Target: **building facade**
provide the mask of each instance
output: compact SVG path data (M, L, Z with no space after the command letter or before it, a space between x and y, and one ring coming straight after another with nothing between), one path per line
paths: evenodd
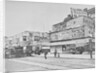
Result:
M91 17L92 15L93 14L93 16L96 14L94 13L95 11L93 11L94 9L92 10L93 13L91 13L91 11L90 11L91 9L89 9L89 11L88 10L83 12L82 10L78 10L77 14L76 14L76 17L75 17L75 14L76 13L74 9L74 12L73 12L74 14L73 15L71 15L73 17L69 19L68 21L65 22L63 22L53 25L53 29L52 32L50 32L50 42L51 42L51 45L50 46L51 46L51 52L54 52L56 48L60 52L62 53L66 51L64 49L73 48L74 47L75 48L75 47L80 47L81 45L83 47L88 44L90 38L91 39L92 38L92 40L94 42L94 39L95 39L95 22L94 21L95 20L94 17ZM80 14L78 15L78 11ZM91 13L91 15L90 16L88 16ZM87 11L89 12L87 13ZM82 12L81 14L80 12ZM69 18L68 16L67 18ZM74 17L73 16L74 15ZM75 12L75 13L74 13ZM82 14L83 13L83 14ZM66 50L67 51L67 50Z
M28 45L34 46L33 47L34 50L37 46L39 47L44 46L48 46L49 40L49 34L46 32L38 32L28 31L24 31L24 32L17 34L13 36L7 37L5 39L5 47L9 48L9 49L11 48L8 46L14 47L21 46L26 47Z

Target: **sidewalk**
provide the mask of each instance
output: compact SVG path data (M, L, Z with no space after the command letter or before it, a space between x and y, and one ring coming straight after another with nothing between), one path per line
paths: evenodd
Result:
M88 54L60 54L60 58L67 58L80 59L90 59L90 55ZM49 57L54 57L54 54L50 54L50 53L46 56ZM44 57L44 54L42 54L38 56ZM93 55L93 59L95 59L95 55Z

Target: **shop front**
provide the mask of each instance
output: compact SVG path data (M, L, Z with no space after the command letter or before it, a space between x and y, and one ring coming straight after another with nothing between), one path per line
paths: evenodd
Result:
M86 47L88 45L89 41L90 38L86 38L84 39L80 39L68 41L59 42L55 42L50 44L50 52L52 53L56 52L54 51L57 50L57 52L62 53L78 53L82 54L84 50L85 51L89 49L90 48ZM93 43L95 43L94 41Z

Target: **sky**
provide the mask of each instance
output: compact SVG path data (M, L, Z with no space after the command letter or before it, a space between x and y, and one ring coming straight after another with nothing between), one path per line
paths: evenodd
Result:
M16 34L20 33L24 31L33 31L44 32L48 32L52 30L52 25L56 24L63 21L64 19L65 18L66 18L69 13L70 15L70 8L82 8L80 9L89 8L87 9L94 7L93 5L81 5L71 4L55 3L50 3L36 2L16 1L8 1L10 0L6 1L5 6L5 35L8 36L12 36Z

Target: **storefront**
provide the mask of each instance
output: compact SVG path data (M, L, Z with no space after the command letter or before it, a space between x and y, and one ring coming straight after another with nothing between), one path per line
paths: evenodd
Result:
M50 51L52 54L55 50L56 48L57 52L62 53L68 53L69 51L69 49L72 49L70 48L75 49L79 47L86 47L84 46L88 45L89 41L90 38L86 38L82 39L78 39L76 40L66 41L58 42L50 43ZM92 40L95 45L94 39ZM95 46L94 44L93 48ZM86 49L88 49L87 47Z

